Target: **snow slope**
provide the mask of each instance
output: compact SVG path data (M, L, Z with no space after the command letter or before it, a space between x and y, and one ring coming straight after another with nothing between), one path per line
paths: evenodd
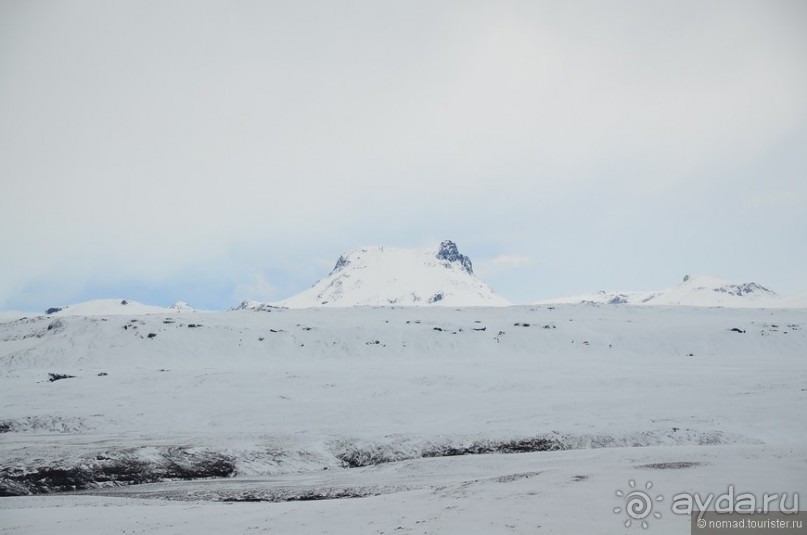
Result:
M476 306L501 306L509 304L503 297L497 295L473 273L471 259L459 253L456 245L450 241L444 241L437 250L432 249L416 250L378 246L365 248L342 255L329 275L315 284L312 288L274 305L293 308L407 305Z
M100 316L123 315L163 314L176 313L189 313L196 311L182 300L168 307L162 307L144 304L136 301L123 299L99 299L76 304L57 307L48 310L48 315L59 316Z
M215 533L270 529L284 533L369 533L402 531L437 533L536 533L621 533L624 516L615 515L615 489L626 487L629 480L650 481L667 496L681 491L723 492L730 483L752 492L807 492L807 391L807 310L556 305L525 307L413 307L245 310L219 313L36 317L0 323L0 487L18 494L70 478L95 494L117 493L116 501L88 496L0 498L0 522L7 533L49 533L58 520L63 532L105 533L111 524L121 530L154 533ZM217 474L228 478L114 488L141 476L146 481ZM655 533L681 533L687 522L666 512L652 527ZM289 502L222 504L221 500L254 500ZM72 376L49 382L49 374Z
M227 533L331 534L377 535L381 533L518 535L553 534L637 534L680 535L690 533L690 517L671 513L671 497L680 492L724 494L730 482L745 491L802 493L807 489L807 456L803 449L730 446L603 449L505 455L438 458L387 464L351 471L365 488L379 488L395 482L402 490L356 499L293 501L277 503L249 503L260 491L281 485L313 489L334 488L357 489L355 481L345 485L335 476L348 475L343 471L323 471L302 475L302 481L291 478L262 478L243 483L238 479L144 486L143 496L134 493L109 496L59 495L0 499L0 522L10 534L51 535L56 525L60 533L99 535L112 533L161 533L175 535L216 535ZM653 495L664 498L653 506L662 518L649 517L646 531L635 520L630 528L623 526L628 516L613 509L624 505L614 491L628 488L629 480L641 485L653 482ZM232 501L202 501L200 497L217 493L232 496Z
M693 276L686 275L679 285L668 290L639 292L627 291L601 291L589 294L540 301L535 304L558 304L565 303L655 305L680 305L706 307L762 307L795 308L803 307L803 300L789 300L783 298L774 292L754 282L735 283L703 275Z

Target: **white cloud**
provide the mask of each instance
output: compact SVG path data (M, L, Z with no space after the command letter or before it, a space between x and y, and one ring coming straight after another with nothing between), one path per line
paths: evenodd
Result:
M251 299L259 301L272 301L278 298L276 287L266 279L263 271L258 270L253 273L253 280L249 283L242 283L237 285L233 292L233 297L234 301L239 302L246 299Z

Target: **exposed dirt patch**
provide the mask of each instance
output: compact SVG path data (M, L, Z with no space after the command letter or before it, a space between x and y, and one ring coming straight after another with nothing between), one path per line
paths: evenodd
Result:
M73 466L61 466L47 465L28 470L14 469L0 469L0 496L27 495L66 491L72 491L103 487L155 482L176 479L194 479L214 477L228 477L235 473L235 464L232 458L216 452L192 450L184 448L164 448L157 455L147 459L138 457L138 451L123 452L108 456L100 455Z
M696 462L666 462L664 463L654 463L642 465L637 466L637 468L650 469L662 470L679 469L691 468L692 467L698 466L702 463Z
M32 416L23 418L9 419L0 420L0 433L13 432L38 432L61 433L80 433L92 428L83 418L55 416Z
M345 467L355 468L415 458L425 458L488 454L495 453L523 453L541 451L554 451L566 449L561 441L554 438L538 437L502 441L490 440L478 440L468 444L444 443L428 443L418 446L408 446L404 444L370 444L342 443L337 445L335 455L342 462Z
M513 474L502 476L495 478L495 481L501 483L506 483L537 476L541 474L541 472L534 471L536 472L529 472Z
M364 488L318 488L320 489L298 490L282 490L262 492L250 492L233 495L222 495L214 498L215 501L230 502L283 502L328 500L358 498L380 495L382 492Z
M707 445L756 443L748 438L716 431L704 431L674 428L617 435L566 434L552 433L530 437L504 440L482 439L466 442L448 440L437 442L422 442L403 440L384 442L343 441L331 444L333 454L347 469L418 458L445 457L467 455L521 453L620 447L645 447L659 445Z
M48 376L49 374L48 382L54 382L60 380L72 378L74 378L77 376L67 374L57 373L49 373Z

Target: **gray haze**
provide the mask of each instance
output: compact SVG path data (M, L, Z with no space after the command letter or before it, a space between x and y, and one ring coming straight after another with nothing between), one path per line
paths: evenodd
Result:
M807 2L727 2L228 2L2 1L0 7L0 308L33 309L92 298L124 296L161 305L182 298L197 306L223 308L243 298L280 299L304 289L328 272L341 252L369 244L423 247L451 238L474 260L478 274L513 303L601 289L654 289L672 286L686 273L702 273L732 280L755 280L785 295L807 291Z

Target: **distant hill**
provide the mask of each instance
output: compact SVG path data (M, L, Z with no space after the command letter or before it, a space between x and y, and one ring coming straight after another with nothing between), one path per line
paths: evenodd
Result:
M707 276L692 276L686 275L680 284L667 290L639 292L623 291L601 291L587 294L540 301L535 304L586 303L623 305L678 305L712 307L790 307L799 306L800 300L785 299L769 289L754 282L735 283Z
M148 305L135 301L123 299L98 299L75 304L48 308L45 314L60 316L93 316L126 315L191 313L196 311L182 300L168 307Z

